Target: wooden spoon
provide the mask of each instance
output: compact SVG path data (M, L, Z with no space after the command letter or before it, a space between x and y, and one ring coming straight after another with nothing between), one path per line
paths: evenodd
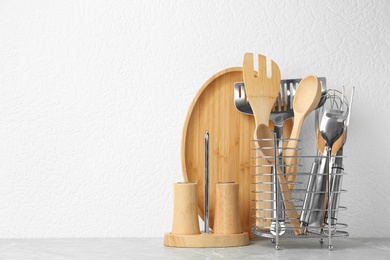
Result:
M285 170L286 174L288 174L297 168L291 166L294 161L294 157L287 157L296 155L296 149L298 144L298 140L303 123L304 119L316 108L320 100L322 88L320 82L315 75L310 74L302 79L298 86L293 100L294 120L293 128L291 134L290 139L287 145L287 149L285 152ZM288 181L295 181L296 175L288 175ZM292 189L294 185L289 185L290 189Z
M294 233L297 235L301 234L300 225L299 219L300 217L297 212L293 200L292 193L282 172L280 168L281 167L277 167L277 174L282 195L284 203L285 209L287 215L290 220L290 223L294 230ZM274 136L269 128L263 124L259 124L256 129L256 133L259 139L258 144L262 152L266 157L267 161L271 164L274 164L275 161L274 156L274 144L273 140Z

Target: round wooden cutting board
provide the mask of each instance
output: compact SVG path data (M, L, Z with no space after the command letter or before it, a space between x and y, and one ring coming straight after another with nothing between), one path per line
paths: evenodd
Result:
M189 109L184 126L182 140L181 156L184 180L198 183L198 214L204 220L204 136L206 131L210 133L209 150L209 203L210 227L213 228L215 203L215 183L220 182L235 182L239 184L239 207L242 230L251 234L252 225L256 221L252 216L256 213L252 209L256 203L252 201L255 195L251 192L254 188L251 166L256 162L250 157L254 155L252 140L255 125L253 116L243 114L237 110L234 104L234 82L243 82L242 67L224 69L214 75L204 84L195 97Z

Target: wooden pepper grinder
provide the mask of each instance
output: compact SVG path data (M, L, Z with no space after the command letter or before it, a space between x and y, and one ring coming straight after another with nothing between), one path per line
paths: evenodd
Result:
M197 200L197 184L190 182L179 182L174 184L174 209L172 229L172 234L177 235L189 235L200 234L200 230L199 226L197 208L198 203Z
M240 218L238 201L239 201L238 193L239 189L239 184L232 182L220 182L216 184L216 194L214 226L214 234L238 234L242 232Z

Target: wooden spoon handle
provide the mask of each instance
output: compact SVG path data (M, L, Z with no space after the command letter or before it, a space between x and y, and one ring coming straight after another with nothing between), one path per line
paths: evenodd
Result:
M295 157L292 157L297 155L297 151L296 149L298 145L298 140L302 126L304 118L304 117L298 114L296 114L294 119L293 130L292 128L290 139L287 144L287 148L285 151L284 156L286 156L285 160L284 158L285 164L285 172L288 177L288 179L293 178L294 181L296 179L291 176L295 177L295 175L288 176L292 169L292 165L294 162Z

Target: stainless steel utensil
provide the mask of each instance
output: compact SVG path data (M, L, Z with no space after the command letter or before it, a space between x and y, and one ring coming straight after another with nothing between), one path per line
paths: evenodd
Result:
M330 221L331 226L335 225L337 223L339 203L340 201L340 196L339 192L341 191L344 167L342 161L344 160L342 159L343 153L343 147L341 147L337 153L331 170L331 180L329 188L331 192L331 193L328 205L331 209L331 223ZM325 218L324 224L329 224L329 218L327 212Z
M205 146L205 170L204 183L205 181L204 188L204 195L205 193L204 200L204 230L206 234L209 233L209 132L207 131L206 130L204 138Z
M313 192L315 187L316 175L317 174L320 163L320 159L316 158L312 165L308 181L308 183L303 203L302 207L301 216L300 214L301 227L304 226L308 226L310 214L311 213L313 198Z
M325 148L324 156L321 161L321 166L319 171L316 176L312 194L312 198L309 202L309 207L311 211L307 222L310 229L314 228L315 232L317 228L321 228L325 215L326 201L329 195L326 191L326 187L330 182L328 175L330 168L332 147L335 142L340 138L344 130L346 114L344 111L330 109L326 109L320 124L320 132L325 141Z
M350 117L352 109L352 105L354 96L354 88L353 86L348 109L348 114L347 119L345 125L344 134L344 138L343 143L336 155L332 168L331 184L330 186L331 194L328 205L331 209L331 219L330 223L332 226L337 224L338 214L339 211L340 195L342 184L344 166L343 165L343 148L346 142L347 138L347 129L349 125ZM325 224L329 224L328 213L325 218Z

